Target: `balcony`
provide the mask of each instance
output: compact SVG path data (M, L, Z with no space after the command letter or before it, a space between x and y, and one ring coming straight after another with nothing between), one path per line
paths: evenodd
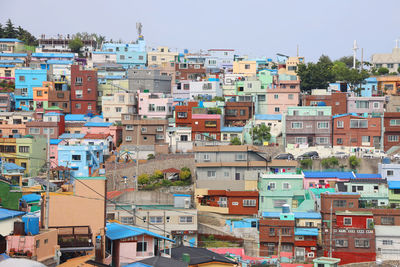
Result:
M92 234L91 230L89 226L63 226L59 227L48 227L51 228L55 228L59 230L58 237L58 244L62 251L70 251L89 250L93 250Z

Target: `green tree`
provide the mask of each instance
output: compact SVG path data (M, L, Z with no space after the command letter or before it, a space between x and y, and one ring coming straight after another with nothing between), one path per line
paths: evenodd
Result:
M384 75L389 73L389 69L384 67L380 67L377 71L379 75Z
M233 145L241 145L241 142L239 138L237 137L235 137L231 139L230 144Z
M4 35L4 31L3 26L0 22L0 38L4 38L5 36Z
M154 154L148 154L147 156L147 160L155 159L155 158Z
M350 156L349 159L349 165L351 169L355 169L359 167L360 166L361 160L360 159L353 155L354 156Z
M300 86L302 91L309 91L317 88L321 89L325 89L328 87L329 83L334 81L335 77L332 71L333 64L329 57L325 55L322 55L317 63L299 64L298 67L297 73L300 78L301 82Z
M4 31L4 37L7 38L15 38L17 37L16 32L14 25L10 19L8 19L5 26Z
M328 157L330 158L326 158L321 161L321 164L325 169L334 168L339 165L339 162L337 158L335 157Z
M302 169L311 169L312 167L312 160L310 159L304 159L300 161L300 165Z
M148 174L143 174L139 175L138 179L138 183L141 185L144 185L149 183L150 182L150 178Z
M72 52L76 53L80 53L81 48L83 47L83 43L81 38L77 37L76 37L70 41L69 44L69 48L70 48Z
M250 133L253 139L253 141L255 144L262 145L264 141L269 141L271 137L270 131L270 127L268 127L264 124L259 124L261 125L256 126L250 130Z
M181 170L179 174L179 176L180 180L184 180L183 181L187 180L191 177L191 173L189 169L189 171L185 170L183 171Z
M211 100L216 101L220 101L224 102L225 100L225 98L221 96L216 96Z

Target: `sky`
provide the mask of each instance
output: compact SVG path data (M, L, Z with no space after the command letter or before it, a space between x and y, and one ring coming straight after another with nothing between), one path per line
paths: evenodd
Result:
M98 33L114 40L132 41L137 39L136 22L140 22L144 25L142 31L148 47L169 46L173 51L187 49L192 52L214 48L232 48L242 55L247 55L252 58L265 56L276 59L276 52L295 57L299 45L299 55L304 56L306 61L316 61L322 53L333 59L352 54L353 41L357 40L358 46L364 49L364 60L369 60L373 53L390 53L395 44L395 40L400 38L400 17L397 13L400 9L400 0L394 0L263 0L256 1L250 0L241 1L237 0L117 0L69 0L65 1L53 0L14 0L10 1L0 0L0 23L4 24L8 18L29 31L38 37L42 34L49 36L64 35L79 32L90 32ZM362 57L359 49L358 58Z

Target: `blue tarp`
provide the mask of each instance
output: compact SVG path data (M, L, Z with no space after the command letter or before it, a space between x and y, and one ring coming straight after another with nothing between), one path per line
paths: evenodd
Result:
M400 181L388 181L388 185L389 189L400 189Z
M26 169L14 163L4 163L3 166L6 171L15 170L24 170Z
M0 208L0 220L4 220L10 218L12 218L24 215L26 213L21 211L10 210L2 208Z
M30 194L22 196L21 200L26 201L28 203L32 202L36 202L40 201L41 197L40 195L36 194Z
M143 235L147 235L162 239L169 240L167 241L175 242L174 240L170 239L147 230L135 227L129 225L125 225L117 223L107 223L107 228L106 235L108 239L115 240L131 237L139 236Z

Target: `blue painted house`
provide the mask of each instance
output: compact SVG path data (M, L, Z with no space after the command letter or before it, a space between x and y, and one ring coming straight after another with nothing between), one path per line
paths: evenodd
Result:
M47 70L37 69L24 68L22 69L16 69L15 72L15 108L20 109L26 111L33 110L33 87L42 87L42 83L47 80Z
M363 82L361 90L361 97L371 97L376 94L376 92L378 88L378 82L376 78L374 77L368 77L370 78L366 78Z
M104 161L103 156L104 146L96 145L86 145L77 144L73 145L58 145L57 152L58 150L58 166L62 166L67 167L72 169L71 174L74 177L87 177L92 175L95 170L99 169L101 165Z
M115 52L117 55L117 59L116 63L122 65L126 69L137 67L144 67L147 61L146 44L145 40L143 38L139 38L135 43L107 43L103 44L102 50L105 52Z

